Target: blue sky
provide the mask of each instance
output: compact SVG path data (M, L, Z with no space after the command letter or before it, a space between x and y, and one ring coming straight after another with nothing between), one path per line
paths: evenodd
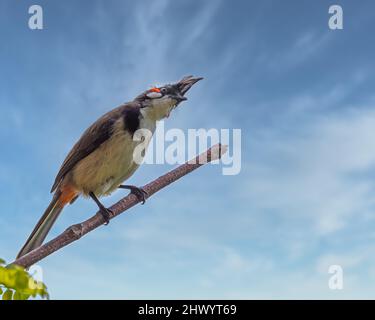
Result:
M374 43L373 38L375 5L373 1L334 1L344 9L344 30L333 31L328 28L328 11L331 1L292 0L286 1L145 1L19 1L3 0L0 4L0 141L1 145L0 170L0 256L10 261L18 251L51 198L49 191L56 173L65 156L84 129L106 111L133 98L151 85L174 81L189 73L206 78L189 92L189 99L166 122L166 128L242 128L242 172L235 176L223 176L219 166L206 166L156 195L143 206L138 206L70 246L43 260L44 279L54 299L113 298L117 299L154 298L374 298L375 274L375 144ZM95 203L83 199L66 208L50 235L56 235L70 225L86 219L96 211ZM140 186L174 167L166 164L142 166L129 182ZM43 6L45 29L32 32L27 26L29 6L37 3ZM334 291L328 289L328 266L337 263L344 268L344 290ZM123 197L122 190L102 201L108 205Z

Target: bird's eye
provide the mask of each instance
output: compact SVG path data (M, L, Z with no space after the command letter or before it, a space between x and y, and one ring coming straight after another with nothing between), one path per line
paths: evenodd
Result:
M160 89L160 91L163 95L167 93L167 89L163 87L163 88Z

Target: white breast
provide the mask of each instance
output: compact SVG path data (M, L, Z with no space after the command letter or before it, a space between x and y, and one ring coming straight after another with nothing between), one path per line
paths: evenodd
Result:
M124 129L124 123L121 117L114 125L114 130L112 136L97 149L77 164L73 172L73 180L79 190L85 195L92 191L98 196L107 195L117 189L120 184L131 176L139 166L133 159L133 152L135 148L142 141L134 141L131 134ZM156 122L146 117L140 120L140 128L147 129L153 134L156 127Z
M79 190L85 195L92 191L98 196L105 195L112 192L126 179L132 175L138 166L133 160L133 151L136 144L133 140L131 135L123 129L123 119L119 119L115 124L112 136L97 149L77 164L73 172L73 180Z

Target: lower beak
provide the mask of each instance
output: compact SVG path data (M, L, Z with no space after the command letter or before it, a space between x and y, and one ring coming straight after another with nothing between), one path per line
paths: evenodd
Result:
M177 95L170 95L170 99L171 98L177 101L177 103L179 103L183 101L187 100L187 98L180 94L175 94Z

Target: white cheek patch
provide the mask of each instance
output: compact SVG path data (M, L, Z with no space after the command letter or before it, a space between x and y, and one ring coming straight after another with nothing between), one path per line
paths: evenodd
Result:
M152 99L156 98L160 98L162 95L162 94L158 92L152 92L154 91L147 93L146 95L147 97Z

